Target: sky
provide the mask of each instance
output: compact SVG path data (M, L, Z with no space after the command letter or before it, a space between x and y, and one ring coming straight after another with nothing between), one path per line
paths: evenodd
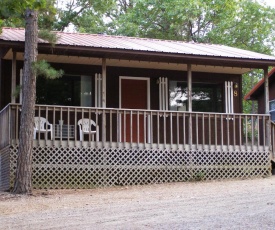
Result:
M257 0L260 2L264 2L269 6L275 8L275 0Z

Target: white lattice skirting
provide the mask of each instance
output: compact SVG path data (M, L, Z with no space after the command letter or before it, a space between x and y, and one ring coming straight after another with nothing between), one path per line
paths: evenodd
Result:
M119 185L131 185L199 180L204 180L258 177L269 176L271 171L270 167L270 154L267 152L238 152L200 151L161 150L155 149L127 149L111 148L105 149L69 147L64 148L60 147L35 147L33 153L33 187L37 189L54 189L77 188L88 188ZM11 187L13 184L16 166L17 145L10 148L11 154L10 160L11 180Z

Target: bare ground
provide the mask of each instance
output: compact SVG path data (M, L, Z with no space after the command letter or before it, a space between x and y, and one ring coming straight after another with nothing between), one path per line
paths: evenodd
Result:
M180 183L125 187L85 190L36 190L32 196L22 196L5 193L0 193L0 229L275 229L275 176L267 178L244 180Z

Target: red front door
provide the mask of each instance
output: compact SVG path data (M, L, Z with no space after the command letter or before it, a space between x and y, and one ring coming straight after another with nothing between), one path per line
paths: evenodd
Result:
M148 83L148 79L140 79L136 78L130 79L121 78L121 108L146 110L148 107L147 101L148 99L147 93ZM121 138L122 142L131 142L131 137L133 142L144 142L144 128L146 121L143 114L139 112L139 115L135 114L130 115L130 114L125 115L123 114L121 119L122 123L121 128Z

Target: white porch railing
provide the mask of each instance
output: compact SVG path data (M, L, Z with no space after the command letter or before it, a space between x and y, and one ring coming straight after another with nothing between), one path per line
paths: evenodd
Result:
M4 147L8 146L9 142L10 142L11 134L10 132L12 128L11 125L13 123L9 122L12 120L11 115L11 108L8 104L1 112L0 110L0 149L4 148ZM14 121L16 120L15 118Z
M275 126L270 125L269 115L222 114L208 113L195 113L164 111L90 108L55 106L40 106L35 107L35 116L46 118L53 126L46 126L46 130L53 128L53 137L51 141L51 132L40 133L37 129L33 150L33 163L32 180L34 188L41 189L60 188L93 188L97 186L130 185L152 183L163 183L179 181L258 177L270 175L270 149L271 126L273 137L275 133ZM20 104L10 104L0 112L1 137L0 142L0 159L1 163L0 172L0 189L8 189L13 185L18 153L18 136L20 124ZM78 122L81 118L88 118L95 122L85 120L86 124L93 124L93 132L89 134L84 134L84 140L80 141Z
M271 135L270 130L270 115L209 113L189 112L160 111L152 110L138 110L107 108L92 108L40 105L35 106L35 116L46 118L54 127L53 141L47 134L37 132L36 140L38 144L46 144L51 143L55 146L61 145L76 146L104 146L109 145L126 146L146 146L154 148L170 147L176 149L186 148L193 149L215 149L224 148L236 150L241 149L260 149L271 145L270 139ZM1 135L0 146L4 145L11 140L14 144L18 143L18 136L20 124L20 111L21 105L17 104L11 104L0 112ZM95 138L93 133L84 136L83 141L80 141L78 121L82 118L87 118L92 120L96 123L97 129L97 138ZM62 123L58 122L62 119Z

